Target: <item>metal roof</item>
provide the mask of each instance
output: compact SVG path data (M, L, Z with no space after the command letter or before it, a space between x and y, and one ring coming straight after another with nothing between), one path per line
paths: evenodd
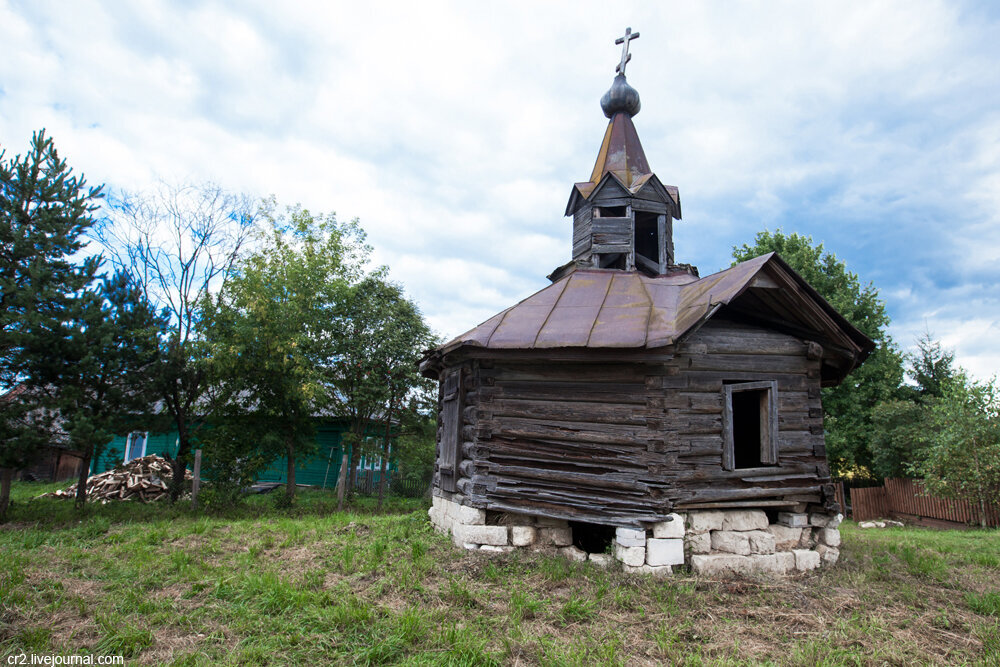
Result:
M445 354L464 346L501 350L568 348L655 348L671 345L712 316L720 306L730 304L751 287L762 287L757 292L776 292L765 297L796 319L801 328L816 331L817 335L855 352L859 363L874 346L871 342L841 316L773 252L703 278L686 274L651 277L636 271L579 269L438 348L437 352Z

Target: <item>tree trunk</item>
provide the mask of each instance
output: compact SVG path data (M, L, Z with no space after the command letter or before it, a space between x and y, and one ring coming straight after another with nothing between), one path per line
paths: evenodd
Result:
M6 519L6 514L9 504L10 493L14 472L14 468L4 468L0 470L0 523Z
M350 464L346 490L350 495L354 490L357 475L355 474L359 466L362 446L361 445L368 430L369 422L368 418L363 420L359 419L355 426L355 441L352 446L350 452Z
M385 491L388 463L390 437L391 433L391 423L393 411L393 405L394 401L390 398L389 407L384 435L383 450L381 465L381 472L379 486L379 491L377 505L378 510L382 509Z
M175 416L178 429L178 449L174 459L170 461L172 469L172 478L170 484L170 501L175 503L183 492L185 479L186 466L186 462L190 449L191 443L186 421L183 414L179 414Z
M295 479L295 454L293 438L290 436L286 438L287 477L286 488L286 494L289 501L293 501L295 497L296 484Z
M338 508L338 512L343 511L344 507L345 490L347 475L347 470L349 463L349 457L346 450L342 456L341 464L338 476L337 486Z
M77 489L75 503L77 508L81 508L85 505L87 497L87 482L89 475L92 462L92 455L85 453L80 469L77 485Z

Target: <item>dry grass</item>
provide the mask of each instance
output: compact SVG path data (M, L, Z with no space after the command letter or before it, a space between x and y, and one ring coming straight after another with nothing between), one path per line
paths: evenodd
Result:
M830 570L781 580L753 579L711 580L680 573L669 579L636 577L539 554L490 555L461 552L431 531L421 508L376 516L364 505L344 514L332 513L324 495L308 494L293 511L273 509L265 498L225 517L195 516L179 508L96 509L77 519L59 506L17 505L16 528L0 530L0 643L4 656L23 652L124 654L137 664L635 664L909 664L1000 663L1000 535L995 532L894 529L868 533L845 523L842 561Z

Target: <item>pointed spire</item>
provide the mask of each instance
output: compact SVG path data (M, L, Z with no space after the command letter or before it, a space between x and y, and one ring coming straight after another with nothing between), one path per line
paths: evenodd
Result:
M627 28L624 36L617 39L615 43L622 45L622 54L620 62L616 67L617 74L610 89L605 93L600 102L605 116L610 119L591 177L590 182L596 185L605 174L611 172L628 187L651 171L631 118L639 112L641 105L638 92L626 82L625 67L631 59L631 55L628 51L630 41L639 38L639 33L632 33L631 28Z

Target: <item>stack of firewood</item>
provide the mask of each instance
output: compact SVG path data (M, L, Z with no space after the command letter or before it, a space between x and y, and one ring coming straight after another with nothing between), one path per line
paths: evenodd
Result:
M129 462L110 471L89 477L87 481L87 497L88 501L105 503L110 500L137 500L143 502L157 501L168 496L168 484L172 476L172 469L168 460L156 455L150 455ZM78 484L74 484L69 488L46 494L42 497L75 498ZM191 481L193 477L190 471L185 471L185 481Z

